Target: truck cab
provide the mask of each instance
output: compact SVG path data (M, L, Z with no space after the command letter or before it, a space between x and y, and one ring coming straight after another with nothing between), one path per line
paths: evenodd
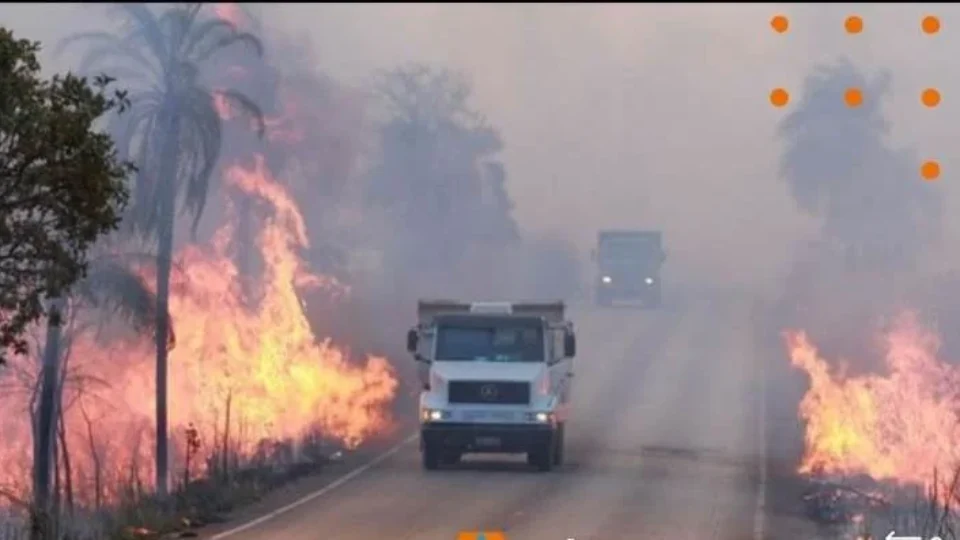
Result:
M597 248L592 253L598 269L596 284L596 303L601 306L609 306L619 300L639 302L643 307L656 308L661 305L661 268L666 258L662 243L662 233L658 231L628 230L610 231L599 231Z
M570 417L572 364L576 351L576 340L572 324L564 319L564 302L466 302L439 300L421 300L418 304L418 324L407 333L407 348L418 364L422 389L419 402L420 446L423 468L430 470L457 463L465 453L525 453L529 464L544 472L563 464L565 427Z

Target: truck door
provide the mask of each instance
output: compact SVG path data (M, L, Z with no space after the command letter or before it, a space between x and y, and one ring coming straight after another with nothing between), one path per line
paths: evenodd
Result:
M552 337L549 349L553 359L553 363L550 370L551 382L551 387L555 389L558 397L561 420L566 421L571 399L572 367L572 359L564 356L564 330L560 329L552 329L551 333Z
M433 327L421 329L420 337L418 344L418 354L425 358L432 360L435 353L434 345L434 341L435 332ZM417 368L418 378L421 384L421 389L426 389L430 381L430 371L432 362L424 361L417 361Z

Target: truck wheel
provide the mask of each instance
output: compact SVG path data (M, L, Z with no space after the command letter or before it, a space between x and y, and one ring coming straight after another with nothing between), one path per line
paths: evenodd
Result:
M424 443L421 455L423 467L427 470L435 470L439 468L441 455L440 449L435 446L428 443Z
M555 446L553 458L553 464L559 467L563 465L564 461L564 453L565 449L564 440L564 432L565 434L564 424L560 423L557 428L557 432L555 436Z
M534 449L528 452L527 458L528 464L535 466L539 471L548 472L552 469L554 462L554 456L556 448L555 438L551 438L551 440L540 444Z

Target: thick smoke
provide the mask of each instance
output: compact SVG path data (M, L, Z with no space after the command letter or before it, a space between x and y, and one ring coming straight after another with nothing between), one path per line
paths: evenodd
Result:
M875 316L889 314L910 299L903 296L920 283L926 254L937 246L942 230L942 195L936 186L919 181L919 159L914 152L893 148L887 137L889 124L882 111L890 81L889 71L870 79L847 60L820 66L806 80L802 102L781 124L780 133L786 144L782 162L782 175L799 210L819 220L821 233L808 250L800 255L794 272L784 291L784 299L800 310L793 322L829 343L848 338L863 339L870 336ZM848 88L861 88L870 99L858 108L848 108L840 98Z
M402 351L402 334L414 317L410 298L423 294L494 294L496 285L525 296L575 296L568 283L587 281L586 256L601 227L663 228L669 257L664 276L678 287L697 281L733 288L779 304L761 333L769 338L770 364L788 370L777 334L786 326L810 327L815 339L853 359L868 346L866 329L901 305L916 304L948 329L960 316L945 269L960 261L947 247L957 239L960 223L951 155L956 140L957 90L953 57L960 35L946 27L935 39L920 34L917 21L931 12L950 22L960 13L955 5L636 4L560 5L430 4L276 4L263 11L267 60L275 67L330 81L337 99L309 90L309 105L326 104L318 126L344 135L343 173L306 174L296 195L309 203L306 219L317 250L311 260L358 283L352 303L335 315L323 309L323 324L348 341ZM496 179L486 162L503 164L505 190L515 207L506 214L503 204L475 205L471 220L516 227L520 240L491 253L467 247L474 230L456 229L432 212L443 192L428 191L408 169L383 170L386 129L392 121L371 74L417 64L467 76L472 90L467 109L482 112L504 147L475 162L466 177ZM40 11L25 3L0 7L0 18L25 35L51 44L66 34L102 26L95 10L72 8ZM423 215L407 216L368 195L406 186L406 204L419 195ZM945 178L935 185L918 179L920 158L940 158ZM846 84L863 84L867 101L860 109L845 108L841 97ZM917 92L936 85L946 97L935 111L922 110ZM765 97L774 86L788 87L794 99L786 109L772 109ZM854 11L865 17L866 32L854 38L843 33L843 18ZM772 33L767 22L776 11L790 16L792 29L785 36ZM448 280L454 267L461 280L423 289L433 274ZM280 46L297 35L310 35L300 50ZM44 62L51 70L71 67L68 60ZM778 421L796 423L795 408ZM416 230L425 231L431 240L415 241ZM511 280L492 279L505 269ZM260 107L275 114L265 97ZM321 139L308 136L307 149ZM405 183L389 184L391 175Z

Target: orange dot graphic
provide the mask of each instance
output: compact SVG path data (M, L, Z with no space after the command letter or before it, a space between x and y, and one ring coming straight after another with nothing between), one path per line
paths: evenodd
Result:
M844 99L846 103L849 107L856 107L861 105L863 101L863 95L860 89L856 88L850 88L845 91Z
M853 15L848 17L845 21L845 28L848 33L855 34L860 33L863 29L863 21L861 17Z
M777 32L782 34L788 30L789 26L789 22L786 16L781 15L777 15L772 18L770 23L772 28Z
M928 15L922 19L921 26L923 31L927 34L934 34L940 31L940 20L935 16Z
M922 103L928 107L935 107L939 104L941 100L941 96L938 90L931 88L927 88L922 92L921 97Z
M772 105L776 107L782 107L786 105L789 101L789 95L787 91L782 88L776 88L771 91L769 98Z
M933 160L928 160L922 164L920 169L921 175L924 180L931 181L936 180L940 175L940 166L938 162Z

